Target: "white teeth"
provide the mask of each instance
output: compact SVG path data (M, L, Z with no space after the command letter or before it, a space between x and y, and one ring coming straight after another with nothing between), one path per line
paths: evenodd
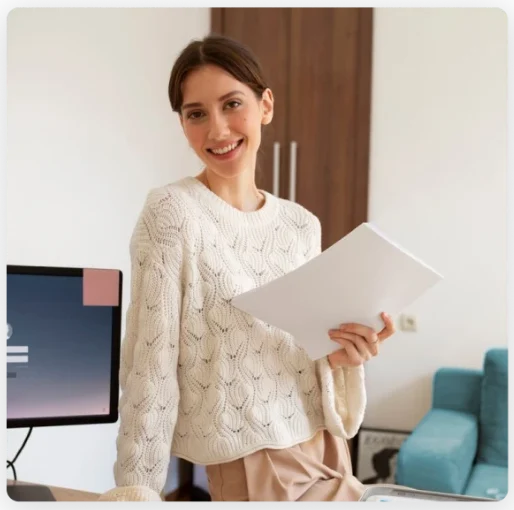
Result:
M222 149L211 149L213 153L220 155L225 154L236 148L238 144L238 142L235 143L226 147Z

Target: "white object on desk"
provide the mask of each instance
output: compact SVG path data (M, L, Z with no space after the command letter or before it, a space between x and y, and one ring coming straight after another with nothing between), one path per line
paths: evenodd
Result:
M435 284L442 279L441 275L379 232L377 228L368 223L363 223L338 242L310 261L297 269L269 283L233 298L232 303L235 307L259 319L291 334L298 345L304 348L312 359L318 359L336 350L339 346L328 337L328 330L347 322L361 323L378 331L385 327L379 313L383 311L395 316Z

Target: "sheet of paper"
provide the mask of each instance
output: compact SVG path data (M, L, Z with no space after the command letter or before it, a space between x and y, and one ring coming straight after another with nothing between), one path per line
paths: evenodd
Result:
M235 307L259 319L291 334L312 359L318 359L336 350L338 346L328 336L328 330L347 322L361 323L380 331L384 325L380 315L383 310L394 317L440 280L443 276L381 234L376 227L368 223L363 223L338 242L310 261L297 269L271 282L233 298L232 303Z

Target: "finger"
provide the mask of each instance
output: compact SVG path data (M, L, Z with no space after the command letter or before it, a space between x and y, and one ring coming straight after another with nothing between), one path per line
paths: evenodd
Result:
M342 342L351 342L358 352L360 356L366 360L368 360L378 354L378 343L370 343L364 338L358 335L351 333L336 332L335 334L330 337L342 345Z
M358 335L354 333L344 332L339 330L335 330L330 332L329 335L332 340L334 340L343 339L351 341L355 346L359 343L363 342L367 343L367 340L359 335Z
M385 326L377 335L379 340L382 341L388 338L393 335L396 331L395 325L392 317L384 312L382 312L381 316L384 322Z
M357 334L338 330L330 330L329 333L330 338L334 340L337 339L345 339L349 340L353 342L359 337L360 338L364 338ZM366 341L366 339L363 340Z
M329 334L329 338L343 347L345 347L349 341L350 343L351 341L348 337L344 337L342 332L332 332L330 333Z
M361 350L366 351L366 352L373 347L375 351L378 342L369 343L367 339L361 336L354 333L350 333L337 330L330 330L329 335L332 340L336 341L340 339L349 340Z
M370 343L374 343L378 341L378 336L376 332L372 328L365 326L361 324L351 323L347 324L342 324L340 328L339 327L340 331L357 334L363 337Z

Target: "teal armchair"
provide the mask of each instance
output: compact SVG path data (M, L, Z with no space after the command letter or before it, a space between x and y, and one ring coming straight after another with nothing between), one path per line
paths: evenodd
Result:
M443 368L436 372L433 382L433 406L401 446L397 459L396 480L398 484L418 489L498 499L504 499L508 488L508 349L490 349L485 356L483 370Z

